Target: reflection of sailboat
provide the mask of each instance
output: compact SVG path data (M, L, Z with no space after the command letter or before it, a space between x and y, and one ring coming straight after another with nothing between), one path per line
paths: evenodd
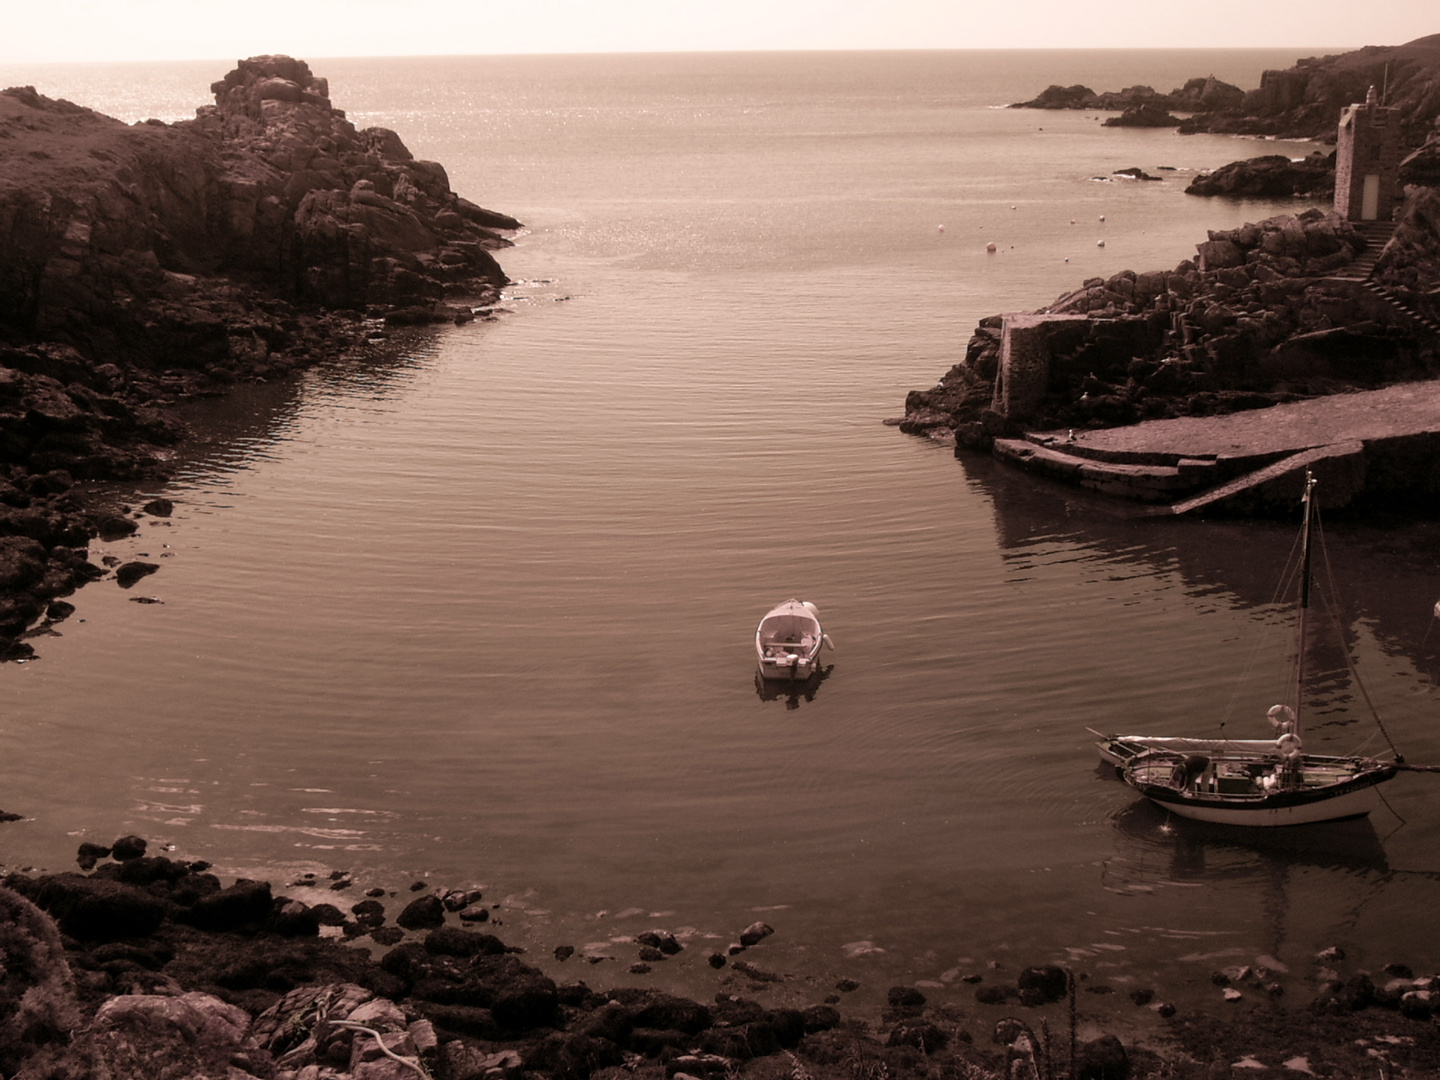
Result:
M1400 759L1386 761L1370 757L1305 754L1301 740L1301 708L1304 696L1307 615L1311 591L1312 537L1316 515L1313 478L1307 471L1303 498L1297 658L1292 704L1275 706L1269 714L1277 736L1274 741L1199 740L1167 746L1151 737L1108 736L1100 744L1102 756L1116 764L1124 780L1145 797L1182 817L1218 824L1267 827L1333 821L1367 815L1379 802L1378 786L1397 775Z
M1296 876L1319 870L1326 897L1348 897L1333 914L1341 925L1353 925L1365 905L1380 894L1394 875L1379 837L1368 817L1318 824L1302 829L1243 829L1178 818L1149 800L1137 800L1112 816L1117 838L1116 853L1104 862L1102 878L1106 890L1125 896L1146 895L1166 888L1203 888L1204 903L1251 912L1256 921L1246 923L1262 934L1259 945L1267 958L1281 956L1291 928L1291 889ZM1164 932L1183 941L1197 935L1193 925Z
M1316 824L1313 828L1276 830L1239 830L1198 820L1176 819L1161 806L1148 800L1139 800L1118 811L1112 819L1117 830L1136 852L1167 855L1171 876L1177 879L1243 875L1253 872L1259 863L1281 862L1286 865L1386 874L1390 872L1387 856L1376 829L1367 817Z

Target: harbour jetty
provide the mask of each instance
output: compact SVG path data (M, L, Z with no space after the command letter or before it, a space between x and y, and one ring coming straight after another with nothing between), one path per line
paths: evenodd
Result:
M1440 35L1399 49L1405 105L1385 104L1373 86L1334 116L1333 210L1313 208L1210 233L1175 270L1131 271L1089 280L1040 310L987 317L977 326L963 358L933 387L908 394L900 429L955 443L957 454L980 451L1048 477L1147 505L1152 513L1270 514L1291 506L1305 467L1322 477L1322 499L1330 506L1432 507L1440 493L1440 313L1440 187L1425 182L1440 148L1440 132L1415 147L1405 142L1440 106ZM1369 71L1373 50L1361 50L1359 59L1302 65L1308 73ZM1046 101L1080 100L1083 95L1046 92ZM1234 169L1234 175L1265 176L1266 168ZM1314 184L1321 163L1310 162L1305 184Z
M188 434L174 407L187 399L222 394L238 383L276 380L325 358L382 347L390 325L486 318L507 279L495 258L521 223L452 192L444 166L415 158L395 131L356 127L330 101L328 83L289 56L257 56L240 62L211 87L213 103L198 108L193 121L126 123L22 86L0 91L0 593L0 659L24 659L33 650L23 637L74 610L61 598L111 571L87 560L90 540L135 531L134 509L84 496L86 481L163 481L174 449Z

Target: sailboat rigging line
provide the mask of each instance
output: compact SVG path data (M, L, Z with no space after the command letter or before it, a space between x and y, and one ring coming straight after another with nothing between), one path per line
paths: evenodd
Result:
M1328 615L1340 639L1347 669L1353 684L1364 701L1398 765L1404 762L1404 757L1394 743L1356 667L1351 649L1345 645L1344 630L1340 623L1338 611L1338 600L1335 596L1334 577L1321 523L1317 511L1316 524L1319 529L1319 542L1321 557L1329 587L1329 596L1322 595Z
M1376 793L1380 800L1395 817L1400 822L1401 826L1408 824L1408 821L1400 815L1386 797L1383 791L1376 787Z
M1271 613L1261 618L1262 632L1256 635L1239 678L1233 681L1230 697L1219 724L1222 735L1229 720L1235 715L1241 695L1249 689L1255 671L1262 656L1270 656L1273 651L1271 644L1277 628L1273 615L1291 593L1298 568L1301 539L1298 534L1292 540L1292 545L1268 606Z
M1293 735L1301 737L1304 697L1305 677L1306 637L1311 586L1312 545L1312 532L1315 515L1315 501L1313 493L1316 481L1308 469L1305 475L1303 500L1304 512L1302 533L1302 563L1297 628L1297 652L1295 678L1295 701L1293 707Z

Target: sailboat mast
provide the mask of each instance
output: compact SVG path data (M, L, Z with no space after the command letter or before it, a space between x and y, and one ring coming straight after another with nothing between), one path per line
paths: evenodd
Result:
M1306 470L1303 497L1302 560L1299 607L1297 625L1296 693L1295 704L1295 736L1300 737L1302 705L1304 693L1307 620L1311 586L1311 568L1313 508L1313 489L1316 483L1312 474Z

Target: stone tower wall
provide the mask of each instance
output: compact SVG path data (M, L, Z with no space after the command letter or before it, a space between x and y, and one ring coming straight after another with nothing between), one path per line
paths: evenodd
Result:
M1398 109L1379 106L1373 88L1364 105L1351 105L1343 110L1338 129L1336 167L1335 211L1349 221L1371 220L1389 221L1399 195L1398 170L1400 158L1400 118ZM1365 197L1366 176L1378 177L1373 213L1366 214Z

